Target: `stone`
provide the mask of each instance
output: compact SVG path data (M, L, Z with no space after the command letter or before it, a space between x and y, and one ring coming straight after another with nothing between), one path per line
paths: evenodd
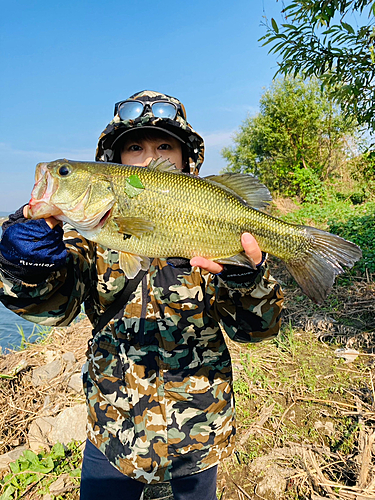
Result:
M54 350L48 350L44 353L45 363L46 364L50 363L55 360L59 357L59 354Z
M32 379L32 383L34 387L37 387L43 385L51 380L60 374L62 370L62 363L60 359L57 359L43 366L37 368L33 370Z
M62 356L63 361L67 363L68 364L73 364L76 362L76 358L73 352L67 351L69 352L65 352Z
M23 452L28 448L24 446L20 446L2 455L0 455L0 471L8 468L9 463L16 461L23 453Z
M83 393L83 384L82 380L81 375L80 373L74 373L70 378L68 382L68 387L78 393Z
M271 464L268 468L264 470L263 477L257 481L257 485L255 491L256 495L262 498L267 498L267 500L279 500L283 495L285 491L287 486L287 482L280 467L275 464Z
M85 404L80 404L66 409L55 417L40 417L34 420L31 425L28 434L29 448L35 452L39 452L41 448L48 451L50 447L58 442L66 445L73 440L82 441L86 441L86 425L87 413Z
M30 449L36 453L40 452L40 448L49 451L51 443L49 437L50 434L53 428L56 417L37 417L31 424L28 434L28 440Z
M49 437L51 442L54 444L59 442L65 445L73 440L80 441L86 441L86 427L87 413L85 404L79 404L64 410L56 417L54 417L55 421Z
M52 495L57 496L73 488L73 484L69 475L69 474L65 473L58 477L58 479L52 483L49 487L49 491Z

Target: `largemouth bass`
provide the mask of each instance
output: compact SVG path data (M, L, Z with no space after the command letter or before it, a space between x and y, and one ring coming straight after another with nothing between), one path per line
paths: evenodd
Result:
M141 268L147 268L149 261L148 257L183 257L189 259L195 256L201 256L218 262L254 267L243 251L241 240L242 233L247 232L253 234L262 250L281 258L306 295L316 302L323 302L330 290L336 276L344 271L342 266L351 267L361 256L361 250L356 245L337 236L312 227L287 223L262 211L271 199L268 189L252 176L244 174L234 174L213 175L203 178L183 174L167 161L153 161L147 168L98 162L80 162L63 159L37 165L34 186L28 208L28 217L35 219L52 216L59 220L68 222L85 238L120 252L120 265L129 278L134 277Z

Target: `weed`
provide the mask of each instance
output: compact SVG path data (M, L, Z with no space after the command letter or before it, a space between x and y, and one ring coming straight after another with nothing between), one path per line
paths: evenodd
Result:
M47 337L50 333L52 328L50 327L35 324L31 333L26 339L26 336L23 327L19 325L16 325L19 334L21 338L21 342L17 348L17 350L23 350L27 348L27 344L34 342L42 343Z
M80 467L81 455L80 446L77 442L72 442L64 449L63 445L59 443L55 444L49 453L43 452L37 454L30 450L25 450L20 458L13 462L9 465L11 472L6 475L0 483L1 489L0 500L13 500L24 494L33 487L38 488L39 493L47 492L50 484L60 475L64 473L68 473L72 479L72 482L78 484L78 479L80 476Z

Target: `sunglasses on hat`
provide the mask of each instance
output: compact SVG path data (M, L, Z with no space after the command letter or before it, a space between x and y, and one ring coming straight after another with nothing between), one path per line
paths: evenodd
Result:
M175 119L178 113L186 120L185 114L181 106L170 102L161 100L155 101L124 100L126 101L121 101L115 104L114 115L118 114L118 115L122 121L133 120L141 116L147 111L151 111L154 117L160 118Z

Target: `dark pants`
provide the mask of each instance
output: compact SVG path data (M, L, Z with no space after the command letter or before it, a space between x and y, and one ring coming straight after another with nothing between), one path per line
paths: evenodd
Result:
M126 476L113 467L103 453L102 453L87 439L82 468L80 494L80 500L108 500L109 497L115 500L139 500L145 485L144 483L137 481ZM217 465L199 473L170 480L175 500L217 500L216 491Z

